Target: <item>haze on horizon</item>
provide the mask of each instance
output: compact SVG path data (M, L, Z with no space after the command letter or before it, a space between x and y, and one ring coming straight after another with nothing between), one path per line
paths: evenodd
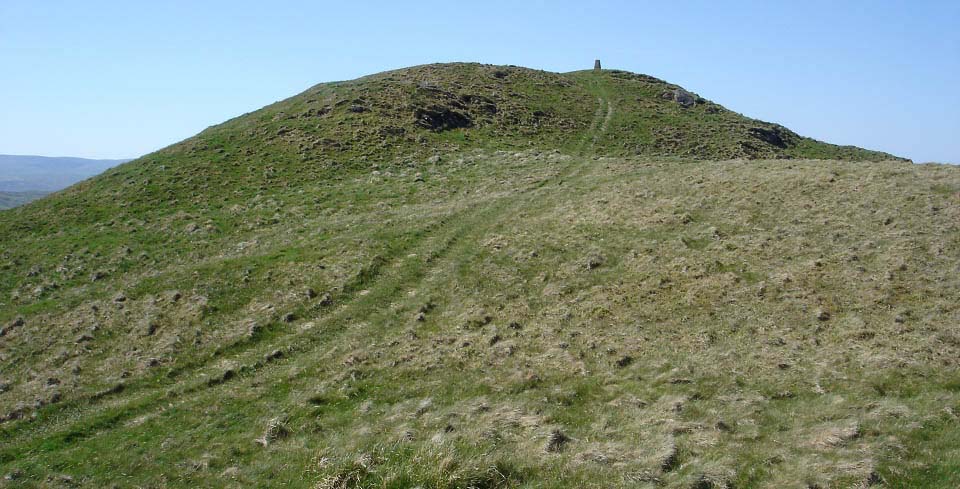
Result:
M9 0L0 5L0 107L0 153L119 159L144 154L195 134L206 127L295 94L316 83L353 78L395 68L445 60L519 65L561 72L590 68L596 57L607 67L649 74L683 86L747 116L782 124L802 134L826 141L884 151L918 161L960 162L960 32L960 4L951 1L846 3L817 2L772 4L753 0L719 6L705 1L666 5L649 2L491 2L478 9L433 0L412 5L389 3L330 5L295 0L269 6L252 2L168 2L136 5L112 0L67 4Z

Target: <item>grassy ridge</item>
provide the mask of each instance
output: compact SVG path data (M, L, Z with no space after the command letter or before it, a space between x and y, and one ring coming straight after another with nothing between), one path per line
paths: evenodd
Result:
M9 484L36 487L60 485L374 487L846 487L860 485L948 487L960 470L955 437L960 401L958 357L960 176L954 167L858 160L886 155L822 145L696 99L688 108L677 103L676 87L651 78L618 72L557 74L479 65L433 65L318 86L38 202L0 214L0 327L0 470ZM787 160L811 149L848 161ZM750 129L770 130L786 147L764 143ZM780 159L707 161L711 157Z

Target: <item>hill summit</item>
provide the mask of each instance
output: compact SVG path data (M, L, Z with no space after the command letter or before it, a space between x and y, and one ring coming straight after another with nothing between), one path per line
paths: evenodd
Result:
M426 487L953 487L960 471L960 273L960 168L913 164L883 153L813 141L780 126L743 117L695 94L652 77L611 70L558 74L507 66L445 64L414 67L349 81L321 84L27 205L0 213L0 471L6 484L25 486L152 487L286 486L323 488Z
M284 149L307 159L366 157L377 158L427 146L431 151L476 148L526 148L573 149L591 141L593 151L606 155L680 156L707 159L764 158L809 158L863 160L895 159L888 154L828 144L802 137L779 125L746 118L682 88L650 76L615 70L595 70L561 74L510 66L455 63L418 66L379 74L346 82L320 84L296 96L214 128L201 135L202 141L211 138L255 140L274 151Z

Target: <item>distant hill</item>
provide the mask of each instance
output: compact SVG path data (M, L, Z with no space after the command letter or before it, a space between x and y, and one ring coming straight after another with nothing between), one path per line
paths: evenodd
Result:
M14 192L10 192L0 191L0 209L6 209L18 206L40 198L48 194L48 192L40 191Z
M51 157L27 155L0 155L0 192L53 192L100 173L107 169L130 160L126 159L90 159L70 157Z

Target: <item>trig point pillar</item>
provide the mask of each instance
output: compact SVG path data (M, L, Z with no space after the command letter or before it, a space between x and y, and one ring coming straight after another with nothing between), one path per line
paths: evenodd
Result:
M596 59L594 65L594 71L597 72L601 71L601 63L599 59Z

